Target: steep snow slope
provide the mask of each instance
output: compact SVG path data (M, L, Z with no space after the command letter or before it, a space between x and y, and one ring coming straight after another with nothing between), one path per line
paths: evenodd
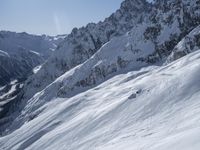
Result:
M199 49L200 47L200 26L199 26L194 29L185 37L179 42L172 52L167 61L170 62L178 59L188 54L189 53L190 53Z
M14 100L15 101L19 99L18 95L20 92L23 86L23 80L19 81L21 80L13 80L12 82L6 85L1 88L0 89L0 116L1 120L3 117L4 123L10 121L10 118L9 117L5 117L5 114L9 112L8 111L12 108L10 107ZM3 128L0 128L0 132L2 132ZM0 122L0 125L2 125L2 119Z
M179 149L184 150L199 150L200 146L199 140L200 136L200 115L199 117L200 109L200 87L199 83L200 69L200 49L166 66L156 67L150 67L144 68L139 71L134 71L124 74L120 74L112 78L98 86L70 98L51 97L51 101L47 100L52 93L46 93L43 99L49 101L44 105L42 105L34 110L27 112L32 109L32 105L38 101L37 94L32 101L28 102L24 110L24 115L20 116L27 121L20 128L8 135L0 138L0 147L5 150L26 149L36 150L39 149L50 150L54 149L59 150L95 150L93 149L104 150L119 149L136 150L140 149L145 150L175 150ZM39 95L46 91L42 91Z

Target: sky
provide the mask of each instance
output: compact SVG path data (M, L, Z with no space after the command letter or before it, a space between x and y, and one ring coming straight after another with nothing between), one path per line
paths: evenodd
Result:
M123 0L0 0L0 30L6 30L20 32L27 32L33 34L46 34L50 35L67 34L75 27L80 27L85 25L90 22L98 22L102 20L118 9L120 5Z

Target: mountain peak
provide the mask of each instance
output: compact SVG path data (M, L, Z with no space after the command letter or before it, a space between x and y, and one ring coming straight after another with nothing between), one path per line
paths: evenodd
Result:
M123 1L121 5L121 9L124 9L126 11L138 11L136 12L144 11L144 8L148 6L148 2L145 0L126 0L124 1Z

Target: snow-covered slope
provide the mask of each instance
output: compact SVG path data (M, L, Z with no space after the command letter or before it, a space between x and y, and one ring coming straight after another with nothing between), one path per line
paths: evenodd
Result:
M172 52L167 61L170 62L178 59L188 54L189 53L190 53L199 49L200 49L200 26L199 26L194 29L185 37L179 42Z
M20 80L14 80L4 86L0 88L0 119L4 118L4 123L10 121L10 117L5 117L8 112L9 112L11 108L12 109L13 108L9 106L14 106L12 105L14 101L17 101L20 97L20 95L19 94L23 86L23 80L24 82L23 78L20 82ZM0 128L0 132L2 132L3 128ZM2 120L0 122L1 127L2 126L1 122Z
M200 69L200 49L166 66L156 67L150 67L144 68L138 71L133 71L128 73L120 74L97 86L87 91L70 98L52 98L50 101L34 110L27 113L26 111L32 107L31 101L27 104L24 110L25 114L20 117L26 118L26 122L20 128L8 135L0 138L0 147L5 150L26 149L34 150L39 149L50 150L54 149L59 150L95 150L93 149L102 150L120 149L135 150L141 149L146 150L175 150L179 149L184 150L199 150L200 146L199 140L200 136L200 116L198 115L200 112L200 87L199 83ZM48 98L50 93L48 93L44 99ZM38 98L36 95L35 100L34 104Z

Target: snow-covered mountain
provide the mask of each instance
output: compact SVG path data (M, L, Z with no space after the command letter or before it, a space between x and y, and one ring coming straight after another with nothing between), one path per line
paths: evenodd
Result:
M1 56L0 63L0 85L2 85L10 81L10 80L14 80L17 77L22 77L29 72L36 66L42 63L48 59L56 48L58 44L62 42L66 36L67 35L59 35L54 37L43 35L41 36L28 34L24 32L23 33L19 33L7 31L0 31L0 58Z
M198 141L200 129L199 128L199 100L200 96L199 75L200 64L199 60L200 52L200 26L200 0L156 0L152 3L149 3L145 0L125 0L117 11L103 21L96 24L91 23L86 26L79 29L75 28L59 45L50 57L39 69L35 68L35 74L28 78L20 94L21 98L13 103L8 122L5 118L1 121L1 133L5 136L0 139L0 147L7 150L13 149L64 149L75 150L79 149L83 150L106 149L129 149L134 150L144 149L161 150L170 149L174 150L181 149L186 150L190 149L191 145L195 145L192 150L199 150L200 146ZM2 51L2 56L6 57L7 53ZM58 38L55 37L49 41Z
M49 42L51 40L48 36L42 35L44 36L38 36L25 33L26 32L20 33L5 31L0 31L0 49L10 54L16 54L18 53L17 49L19 48L23 48L27 50L31 50L35 52L35 53L39 53L42 57L46 58L50 56L52 52L56 47L53 43Z
M53 37L43 35L41 36L32 35L25 33L19 33L4 31L0 31L0 119L4 118L6 114L12 107L14 102L20 100L22 93L20 93L23 86L24 81L32 74L37 72L42 64L47 60L56 48L59 43L63 41L65 35L60 35Z
M6 31L0 31L0 85L4 85L12 80L14 80L17 78L24 78L31 72L33 68L42 63L49 58L53 51L54 51L61 40L63 40L63 37L52 37L44 35L42 36L31 35L26 33L18 33Z
M143 53L148 53L148 56L142 57L138 57L137 60L143 63L154 63L162 61L168 57L178 42L200 23L199 5L197 0L187 0L177 1L173 0L169 1L163 1L159 0L154 2L154 4L150 4L143 0L140 1L136 0L127 0L122 3L121 8L114 13L102 22L97 23L99 24L89 24L85 27L78 29L73 29L72 33L68 35L51 58L43 65L39 72L27 81L27 87L31 87L32 91L25 91L25 99L32 98L33 94L42 90L56 79L67 71L91 58L91 56L97 52L104 44L115 38L120 38L120 36L124 36L128 32L139 34L139 36L133 35L129 42L126 42L133 51L140 51ZM134 54L129 57L135 57ZM143 41L144 45L141 45ZM125 39L121 41L127 40Z
M36 103L40 94L45 92L35 95L35 98L27 104L23 112L26 117L26 122L19 129L4 137L0 138L0 147L5 150L16 149L20 150L24 149L31 150L41 149L48 150L110 150L115 149L120 150L124 149L137 150L141 149L146 150L191 150L199 150L200 146L199 140L200 136L200 131L199 127L200 123L200 100L199 102L200 92L199 80L200 72L200 50L199 50L187 56L166 66L156 67L150 67L144 68L138 71L131 71L127 73L117 75L96 87L70 98L55 98L51 101L48 100L50 92L42 99L47 100L46 104L32 110L32 106ZM52 89L52 92L58 89ZM30 110L30 112L25 111Z
M27 87L32 87L32 92L26 92L25 97L29 98L34 95L31 93L36 93L44 88L58 77L67 71L76 66L82 63L91 57L95 53L107 42L114 37L125 34L127 32L134 26L140 22L141 22L143 18L147 13L149 9L149 4L144 0L139 1L137 0L129 0L123 2L120 9L118 10L109 17L104 20L104 21L97 24L91 23L86 26L79 29L75 28L73 29L71 34L69 34L63 42L59 46L57 50L54 54L42 67L39 72L27 81Z
M5 85L15 79L20 78L26 78L28 74L30 74L31 73L33 68L40 64L44 62L44 59L38 54L34 52L27 50L23 48L19 48L14 50L18 51L17 52L17 54L10 54L2 50L0 52L0 85Z

